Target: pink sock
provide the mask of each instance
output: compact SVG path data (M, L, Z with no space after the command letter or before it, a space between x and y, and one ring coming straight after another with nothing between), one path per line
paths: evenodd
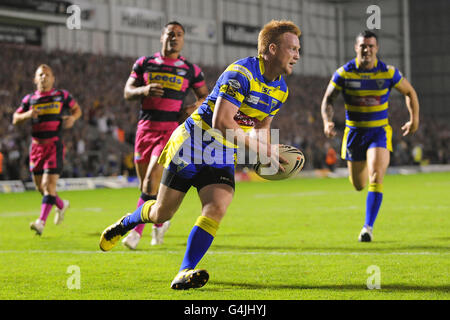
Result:
M56 201L55 203L58 208L58 209L62 209L64 206L64 204L61 198L60 199L58 195L56 195Z
M140 197L138 201L136 209L137 208L138 208L146 202L145 200L144 200Z
M142 236L143 231L145 227L145 224L141 224L137 225L134 229L134 232L135 230L138 234Z
M53 205L51 204L46 203L42 203L41 208L41 213L39 219L45 222L44 223L44 225L46 221L49 214L51 210Z
M138 225L134 228L134 231L138 232L137 233L142 236L143 231L145 227L145 224L140 224ZM140 197L137 204L137 208L138 208L146 202L145 200L144 200Z

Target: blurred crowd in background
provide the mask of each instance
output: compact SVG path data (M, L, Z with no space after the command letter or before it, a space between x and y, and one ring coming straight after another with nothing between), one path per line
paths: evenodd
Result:
M70 130L64 131L65 155L63 177L86 177L124 175L134 176L133 147L139 109L139 101L126 101L123 97L123 89L136 59L54 51L48 52L36 47L11 45L2 44L0 55L0 179L30 181L31 177L28 168L28 151L31 138L31 127L28 121L17 127L12 126L12 115L19 106L23 97L36 90L33 82L34 72L39 64L46 63L52 67L56 79L55 88L68 90L83 109L83 115ZM287 78L289 93L288 100L274 119L272 128L280 129L279 134L280 143L296 146L304 152L306 159L305 169L318 169L344 167L345 163L340 157L340 150L345 118L343 99L339 99L335 109L335 121L338 134L334 139L328 139L324 136L320 110L320 103L330 78L302 76L300 70L297 75L292 75ZM390 123L393 128L393 143L394 151L391 158L391 166L409 165L446 164L450 159L448 144L450 134L448 120L421 114L420 128L414 136L402 137L400 128L409 118L403 97L392 92L389 110ZM200 65L204 73L208 88L212 89L223 68ZM193 94L186 99L186 104L193 102ZM332 152L338 155L333 161Z

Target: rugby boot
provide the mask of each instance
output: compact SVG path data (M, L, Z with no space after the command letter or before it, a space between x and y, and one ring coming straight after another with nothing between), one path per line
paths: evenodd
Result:
M373 231L372 227L366 226L364 226L361 231L358 238L359 242L371 242L373 238Z
M164 234L165 234L168 229L170 225L170 221L165 221L161 227L158 227L154 225L152 227L152 236L151 245L159 245L163 243Z
M133 231L130 231L129 235L125 237L122 241L123 245L127 247L132 250L135 250L141 238L141 235L137 232L135 230L131 230Z
M99 245L101 250L104 251L108 251L110 250L115 246L122 236L124 236L128 231L122 224L123 219L130 214L127 214L115 223L106 228L103 232L101 236Z
M37 220L31 223L30 224L30 229L35 231L37 235L41 235L44 229L45 224L43 220L37 219Z
M63 200L63 204L64 204L62 209L60 209L56 207L54 220L54 224L57 225L63 222L65 213L68 208L69 208L70 204L68 200Z
M180 271L174 279L171 284L171 288L177 290L186 290L192 288L199 288L204 286L207 282L209 278L209 275L207 271L203 269L185 269Z

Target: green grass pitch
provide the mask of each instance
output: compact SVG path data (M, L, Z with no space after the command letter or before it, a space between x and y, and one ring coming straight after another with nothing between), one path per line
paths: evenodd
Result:
M209 270L210 279L206 286L197 290L177 291L169 289L170 283L177 272L184 254L187 236L200 212L200 203L194 189L190 190L175 217L162 246L150 247L150 224L144 231L144 236L136 251L131 251L119 244L110 252L101 252L98 247L99 237L104 228L135 207L139 193L136 189L106 189L83 191L59 192L60 197L70 200L71 206L62 225L54 226L52 211L42 237L36 236L29 228L29 223L38 217L41 197L36 191L17 194L0 194L0 299L92 300L101 299L192 300L311 300L319 299L368 300L413 299L426 300L450 298L450 233L450 173L406 175L388 175L384 183L384 201L374 229L374 243L358 243L357 237L364 221L366 191L355 192L347 179L310 179L304 178L273 182L242 182L237 184L235 197L210 249L198 266ZM369 289L366 283L373 284L379 279L380 289Z

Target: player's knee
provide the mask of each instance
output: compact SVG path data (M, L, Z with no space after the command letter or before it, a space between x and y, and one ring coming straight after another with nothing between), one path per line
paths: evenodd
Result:
M217 203L215 203L205 204L202 210L202 214L210 217L214 217L219 220L221 220L225 215L227 210L227 206L223 204Z
M50 193L50 191L51 187L49 182L47 181L42 181L41 186L40 184L40 189L39 189L42 194L46 193Z
M377 171L372 172L374 173L369 174L369 179L370 183L382 183L383 181L383 174Z
M158 224L163 223L171 219L174 214L175 214L176 210L172 208L168 207L164 207L157 203L155 203L152 207L149 215L152 222Z
M362 191L365 187L365 183L364 181L360 181L356 179L353 179L352 176L349 176L349 180L352 185L356 191Z
M355 180L357 181L351 181L351 182L353 186L356 191L361 191L365 188L366 184L365 182L359 181Z

